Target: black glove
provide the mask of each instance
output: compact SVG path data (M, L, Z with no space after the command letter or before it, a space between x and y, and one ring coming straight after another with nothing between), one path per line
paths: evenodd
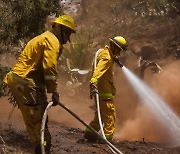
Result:
M115 55L114 60L116 63L117 64L119 65L117 66L123 67L123 64L121 62L119 57L117 55L116 57Z
M57 92L53 92L52 96L52 100L53 102L52 106L55 106L59 104L59 93Z
M95 85L91 84L90 85L90 99L92 99L95 94L98 93L99 93L97 87Z

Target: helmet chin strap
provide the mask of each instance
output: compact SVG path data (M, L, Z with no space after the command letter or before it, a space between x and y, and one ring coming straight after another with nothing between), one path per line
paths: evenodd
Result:
M62 26L60 26L61 34L61 40L63 44L65 43L64 38L64 34L62 28Z
M70 37L66 37L68 36L64 34L66 33L64 33L62 27L60 27L61 29L61 40L64 45L68 40L70 43Z
M121 51L119 47L117 47L114 43L114 47L113 51L112 51L114 56L115 56L119 55Z

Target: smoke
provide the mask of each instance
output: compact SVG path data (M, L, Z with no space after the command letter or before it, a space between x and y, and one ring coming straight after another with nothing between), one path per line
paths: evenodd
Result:
M138 97L134 92L123 74L119 68L115 73L115 84L117 91L115 99L115 104L117 113L116 128L115 135L115 139L133 141L145 141L157 142L162 144L171 145L173 144L170 135L166 129L159 123L151 112L144 106L143 106ZM148 83L171 107L179 116L180 114L180 94L179 96L180 88L180 80L179 82L180 71L179 69L180 61L176 61L165 65L162 67L163 71L158 75L154 75L148 78ZM59 90L61 95L60 100L83 120L88 123L93 119L93 111L88 107L95 103L91 100L90 100L88 96L68 97L66 94L65 89L63 85L64 80L63 77L59 83ZM49 117L50 121L52 121L63 124L67 126L79 128L84 129L84 127L81 123L60 107L53 107L49 113ZM11 106L7 102L6 98L0 100L2 106L0 112L1 120L6 122L10 111L11 111ZM20 111L16 109L10 122L15 123L19 122L24 129L24 123ZM48 99L50 100L51 95ZM87 93L89 92L87 88Z
M167 135L166 132L162 132L163 126L158 125L155 118L148 110L146 107L142 106L138 106L136 109L136 112L134 118L131 118L127 120L126 121L122 126L118 128L118 125L117 128L119 130L116 134L116 137L120 139L120 140L137 141L135 140L142 141L147 141L164 143L163 137Z
M69 96L71 92L66 86L66 82L68 81L68 76L64 75L65 74L60 74L58 82L58 90L60 94L60 101L65 105L73 112L88 124L93 119L94 111L88 107L94 105L94 101L89 99L89 90L88 88L86 92L74 95L75 96ZM57 106L51 108L48 113L49 117L49 122L61 123L63 125L75 128L80 128L84 130L86 128L82 124L66 111L59 106ZM12 107L12 106L7 99L7 97L5 97L0 99L1 106L0 111L1 122L7 123L9 114L11 113ZM9 124L11 124L17 128L25 128L25 125L20 111L16 106L16 108L9 122ZM5 54L3 55L4 59L0 61L3 66L13 66L14 61L16 60L11 61L12 59L12 55L10 54ZM52 94L48 94L48 101L51 101L51 98ZM8 62L9 59L12 63L12 64Z
M170 134L162 124L158 122L153 114L144 106L143 106L138 97L134 93L126 80L121 72L119 71L118 81L116 78L116 86L118 90L115 100L117 112L116 130L115 134L115 138L122 140L137 141L135 140L141 141L144 139L145 141L156 142L163 144L170 145L174 144L171 138ZM165 65L162 73L158 75L151 75L151 81L149 76L148 83L168 104L176 113L178 115L180 115L180 105L178 102L180 101L180 97L179 93L180 89L180 84L179 77L180 73L179 66L180 62L178 61Z
M94 103L90 101L88 97L88 99L81 96L77 97L74 97L62 96L62 98L60 99L62 103L78 116L78 117L84 121L88 124L93 118L93 111L88 107L90 106ZM52 108L49 113L50 120L54 122L63 124L63 125L75 128L80 128L84 130L85 128L85 126L83 125L69 113L59 106Z
M0 122L4 124L4 129L6 126L6 130L10 124L13 128L20 129L25 129L25 125L23 119L23 118L20 111L17 107L13 108L15 107L11 104L9 102L5 96L4 98L0 98L0 102L1 106L0 111L0 118L1 116Z
M153 84L156 89L159 93L168 103L177 114L180 115L180 82L179 78L180 74L180 68L179 70L180 62L180 61L177 61L170 64L166 65L167 66L163 68L163 72L157 77L157 80L153 81Z

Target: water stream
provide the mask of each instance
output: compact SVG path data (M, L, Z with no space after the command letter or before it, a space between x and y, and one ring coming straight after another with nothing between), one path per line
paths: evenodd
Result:
M164 100L157 95L149 86L135 75L129 70L125 67L122 67L122 70L129 82L132 86L134 90L137 94L141 100L141 102L145 104L149 109L156 117L159 123L163 123L162 124L169 132L172 137L173 141L174 141L173 146L179 146L180 144L180 119L167 104Z

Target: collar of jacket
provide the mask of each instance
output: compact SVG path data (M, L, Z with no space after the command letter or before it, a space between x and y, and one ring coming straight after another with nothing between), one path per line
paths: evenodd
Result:
M61 44L59 51L59 56L61 56L63 49L63 45L60 37L58 37L58 36L53 30L49 32L51 32L51 33L55 35L55 37L59 40L60 46ZM58 56L58 58L59 58L59 57Z
M62 38L59 36L57 34L54 30L49 31L54 34L57 38L59 41L61 45L63 45L62 42Z
M107 49L109 52L111 57L113 58L113 54L112 51L111 51L109 46L107 45L106 44L104 49Z

